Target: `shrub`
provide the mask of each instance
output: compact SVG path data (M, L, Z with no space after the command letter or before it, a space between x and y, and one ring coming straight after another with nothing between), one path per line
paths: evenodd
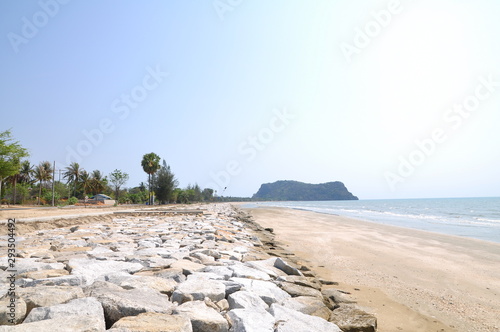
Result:
M69 198L67 202L68 202L68 205L76 205L74 204L78 203L78 199L76 197L73 197Z

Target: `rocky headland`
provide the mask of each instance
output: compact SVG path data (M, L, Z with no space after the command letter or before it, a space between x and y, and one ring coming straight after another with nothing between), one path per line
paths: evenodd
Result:
M278 331L282 332L376 331L376 318L357 307L346 294L336 290L334 281L320 279L299 259L276 243L271 229L263 229L246 214L227 204L212 204L173 211L155 209L92 217L84 220L75 219L65 222L44 222L43 227L25 226L18 220L17 224L15 265L10 265L8 254L8 237L3 235L0 250L0 331L69 331L204 331L211 332Z

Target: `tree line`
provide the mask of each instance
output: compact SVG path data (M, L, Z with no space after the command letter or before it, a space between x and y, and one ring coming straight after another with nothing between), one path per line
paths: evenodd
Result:
M56 205L75 204L97 194L103 194L109 196L122 204L161 204L176 203L209 202L214 200L213 190L208 188L202 189L197 185L188 185L185 189L178 188L178 182L168 164L155 153L148 153L144 155L140 165L148 176L147 186L142 181L138 186L130 188L124 187L129 179L129 175L121 170L117 169L105 176L100 170L86 171L78 163L74 162L58 173L60 180L56 180L56 174L53 163L44 160L37 165L32 164L28 159L29 153L20 143L13 138L10 130L0 132L0 204L19 204Z

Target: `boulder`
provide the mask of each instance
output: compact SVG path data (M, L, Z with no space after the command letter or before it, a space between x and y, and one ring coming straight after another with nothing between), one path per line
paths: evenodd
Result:
M28 323L50 319L57 318L67 318L77 316L91 316L101 320L100 329L105 329L104 313L101 304L94 298L81 298L72 300L67 303L46 307L33 308L24 321L24 323Z
M233 272L233 277L246 278L260 280L268 281L272 279L271 278L268 274L257 269L252 268L244 265L242 264L236 264L229 267Z
M84 297L83 291L80 287L70 286L41 286L39 287L30 287L17 289L17 293L25 300L27 307L27 313L30 313L31 310L38 307L48 307L67 302L71 300Z
M245 288L245 290L253 293L259 296L266 304L270 305L274 303L283 303L287 299L291 297L290 295L271 282L267 281L247 279L245 278L232 278L229 280L238 283Z
M336 325L321 318L304 314L277 304L273 304L269 311L274 317L276 322L275 329L276 332L342 332L342 330Z
M276 278L280 276L286 276L287 274L281 270L275 267L274 265L277 259L276 257L272 258L271 258L263 260L253 261L249 261L245 262L245 265L259 270L266 273L267 274L274 278Z
M227 280L233 276L233 270L229 269L228 267L222 266L208 266L202 271L205 272L214 273L222 277L224 279L222 280Z
M156 313L146 312L148 313L142 313L136 316L131 316L122 318L115 323L109 331L112 332L193 332L191 321L187 316Z
M334 323L340 327L344 332L375 332L377 328L377 320L375 316L366 312L351 304L341 304L338 308L333 311L330 317L330 321Z
M174 305L168 300L168 296L162 294L157 291L148 288L142 289L136 289L126 290L116 285L106 282L98 281L85 289L85 293L89 296L96 297L98 301L102 304L107 323L111 325L123 317L130 316L134 316L144 312L154 312L170 314Z
M288 275L292 275L303 276L302 272L300 272L297 268L292 266L287 262L283 260L284 259L278 257L275 261L274 266L275 267L286 273Z
M24 319L27 313L27 306L24 300L18 296L14 297L5 296L0 299L0 325L10 325L17 324L21 323Z
M217 302L225 298L226 289L225 285L221 281L213 280L205 280L201 281L194 279L188 279L188 280L178 285L176 289L172 295L172 301L181 304L188 301L199 300L203 300L207 297L214 302Z
M0 332L34 332L32 331L41 332L100 332L104 331L101 319L95 316L72 316L70 317L60 317L44 320L12 326L0 326Z
M96 280L100 279L104 280L104 275L120 272L134 273L139 271L144 268L142 264L109 260L110 261L99 261L91 259L75 259L69 259L68 266L72 275L84 277L86 285L90 285Z
M183 304L174 309L175 314L183 315L188 316L191 321L193 329L193 332L228 332L229 328L229 325L226 319L215 310L209 307L202 301L191 301Z
M274 328L275 320L273 316L265 310L245 309L236 309L229 311L228 315L232 325L231 330L233 332L275 332Z
M283 304L284 307L304 313L310 315L320 317L326 320L330 319L331 312L325 304L322 299L316 297L302 296L297 297L286 300Z
M175 269L182 269L182 273L186 276L195 272L200 272L204 270L206 266L202 264L195 263L184 259L181 259L171 264L170 268Z
M229 309L239 309L260 310L266 310L269 306L262 300L260 296L251 292L245 291L239 291L232 294L228 296Z
M282 281L296 284L301 286L308 287L318 290L321 290L322 286L320 282L316 279L303 276L296 276L294 275L290 276L286 275L288 276L281 276L277 278L277 281Z
M323 298L322 294L319 290L308 287L298 285L293 283L283 282L281 283L280 284L281 288L293 297L302 296L308 296L312 297Z

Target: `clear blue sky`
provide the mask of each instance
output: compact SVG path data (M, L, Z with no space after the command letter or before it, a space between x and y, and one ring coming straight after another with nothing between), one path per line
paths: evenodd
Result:
M31 162L56 161L58 170L77 160L88 171L98 169L107 174L117 168L130 174L128 188L148 180L139 163L145 153L154 152L167 161L183 187L196 182L203 187L209 186L228 196L252 196L262 183L285 179L316 183L339 180L361 199L480 196L500 196L500 38L500 3L496 1L293 1L236 0L196 1L137 1L26 0L0 2L0 131L12 128L13 134L31 153Z

